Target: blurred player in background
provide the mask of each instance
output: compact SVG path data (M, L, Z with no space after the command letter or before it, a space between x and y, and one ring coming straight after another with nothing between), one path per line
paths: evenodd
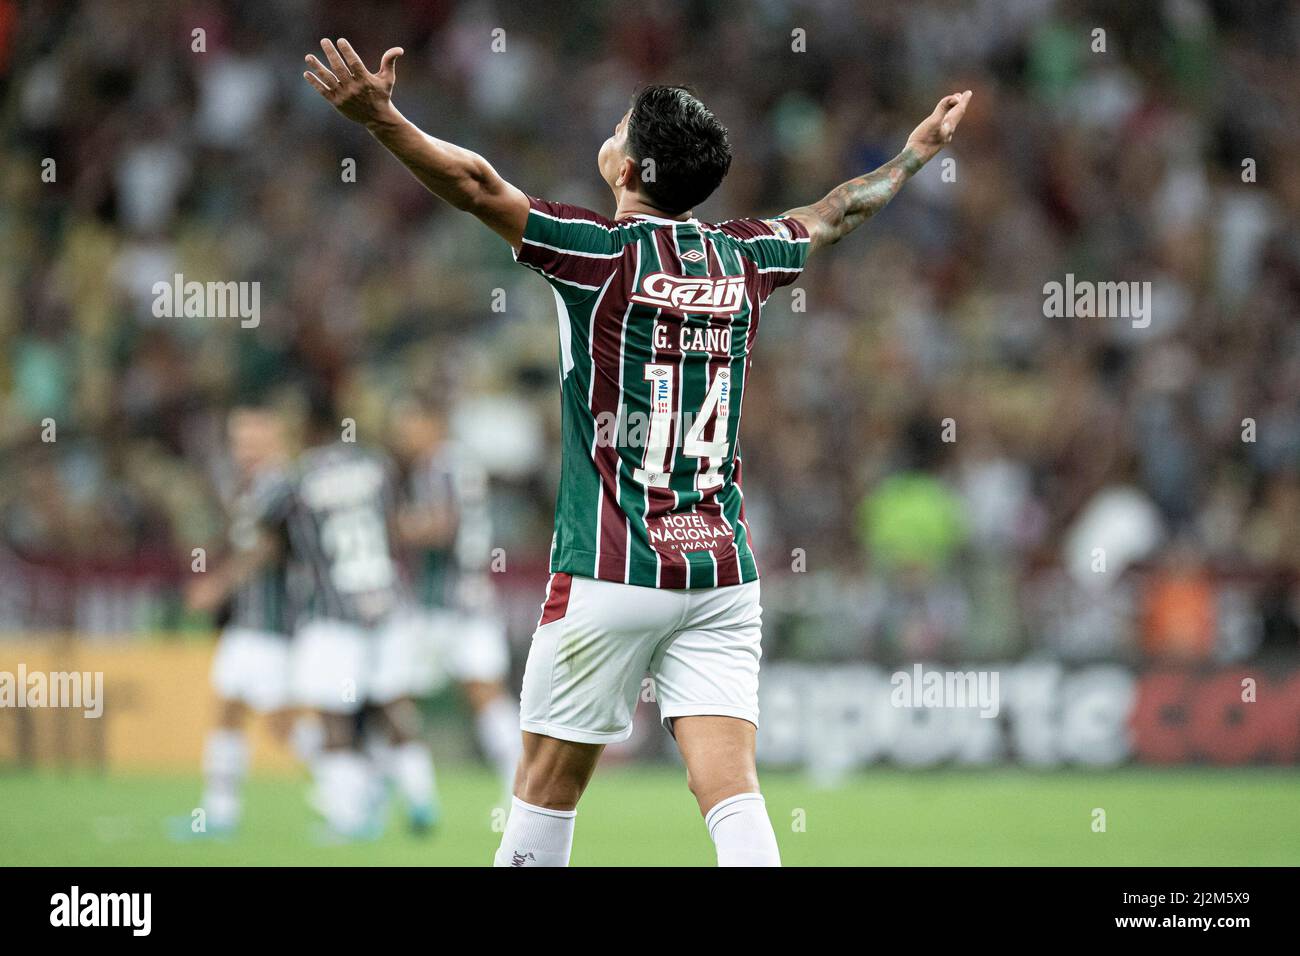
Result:
M476 733L483 752L499 770L509 793L520 754L519 710L505 687L509 672L509 654L504 622L496 605L488 568L491 533L487 475L467 450L450 438L445 411L432 395L412 393L394 406L392 421L393 445L406 470L406 502L398 514L403 543L414 552L414 593L421 611L419 624L434 641L439 667L460 685L474 716Z
M231 833L239 823L242 808L241 793L250 758L246 727L251 712L266 715L276 738L288 742L294 711L289 684L291 617L285 556L278 552L268 553L246 579L238 583L219 572L197 578L187 595L190 606L200 609L220 608L219 618L225 621L213 661L212 682L218 698L217 726L208 733L203 755L205 828L191 831L216 836ZM250 555L259 552L259 520L268 502L280 494L289 460L284 424L280 416L268 408L245 406L233 409L226 422L232 469L221 492L229 516L229 543L234 555Z
M379 829L378 774L394 780L417 827L428 828L435 816L432 758L421 736L420 715L411 698L426 680L420 676L418 639L407 625L407 596L395 551L396 490L392 468L385 455L340 438L340 420L327 400L316 399L311 408L309 447L298 459L279 499L270 504L262 517L263 526L285 542L293 561L303 567L308 593L295 635L290 678L296 701L320 714L324 732L322 750L315 763L316 803L334 833L343 837L366 836ZM357 715L367 703L374 706L388 744L378 768L367 757L358 738Z
M698 221L692 211L720 186L733 158L726 128L687 89L664 86L644 87L598 151L597 165L617 204L613 219L586 209L529 197L475 153L427 135L403 117L391 100L400 48L389 49L372 74L348 42L320 41L325 61L308 55L307 81L344 115L365 127L435 195L478 218L511 246L516 260L544 276L554 289L560 328L563 460L547 599L530 649L521 698L524 747L512 808L495 861L498 866L565 866L569 861L577 806L606 744L628 739L643 675L651 673L663 723L676 740L720 865L780 865L778 846L758 786L755 752L761 625L758 574L743 506L738 438L742 398L761 307L774 290L797 279L811 249L834 243L875 213L951 139L971 92L944 96L892 161L831 191L820 201L770 220L744 219L715 225ZM609 415L622 422L634 412L648 424L639 440L602 435L597 422Z
M256 514L250 518L261 530L230 562L196 587L198 606L211 605L224 594L238 593L257 582L267 569L286 561L304 594L296 604L294 633L287 663L287 683L293 702L319 716L321 732L320 750L311 764L316 783L313 801L329 826L329 838L362 838L378 834L382 820L381 779L395 782L415 828L425 830L436 820L432 758L420 736L421 720L412 696L426 688L420 633L410 626L409 600L396 555L396 489L392 465L384 454L343 439L339 418L328 399L318 392L312 396L306 450L256 501ZM362 745L361 714L369 706L385 742L373 761Z

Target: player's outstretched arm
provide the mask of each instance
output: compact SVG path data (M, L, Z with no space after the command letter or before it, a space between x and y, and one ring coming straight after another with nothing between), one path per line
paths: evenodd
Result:
M815 204L790 210L783 216L797 219L808 229L812 248L834 244L885 206L901 188L904 182L918 171L950 141L964 113L972 94L970 90L944 97L929 116L912 132L903 151L878 169L841 184Z
M523 192L503 179L488 162L476 153L427 135L401 115L390 99L395 83L395 60L405 51L393 47L383 54L378 73L370 73L346 39L339 39L337 45L325 38L320 41L327 63L310 54L305 58L311 68L303 76L343 115L366 126L370 133L408 168L426 188L455 207L473 214L518 250L521 244L530 204Z

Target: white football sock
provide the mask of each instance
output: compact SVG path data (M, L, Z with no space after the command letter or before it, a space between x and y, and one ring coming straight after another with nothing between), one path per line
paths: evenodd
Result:
M369 820L372 801L371 779L369 762L362 754L351 750L328 750L322 752L315 763L317 782L317 805L329 824L341 833L352 834L362 829Z
M203 769L205 777L205 791L201 803L208 824L217 828L232 828L239 822L241 811L241 790L249 759L249 749L243 731L219 728L210 731L206 741L203 758Z
M311 717L301 716L295 719L290 734L290 741L293 752L303 764L310 768L323 750L324 740L324 729L320 721Z
M494 858L494 867L563 867L569 864L576 814L576 810L554 810L534 806L514 797L500 846Z
M390 774L408 807L427 807L433 805L436 786L434 764L428 746L421 741L409 741L388 749Z
M388 800L390 786L401 791L396 772L395 749L386 736L376 732L367 732L363 744L363 752L371 765L371 785L373 805L378 808L385 806Z
M760 793L742 793L723 800L710 809L705 818L706 826L716 846L719 867L759 867L780 866L780 857L773 828L766 812L764 799Z
M492 700L475 717L477 735L484 752L490 759L504 781L506 795L511 794L522 745L518 705L503 695Z

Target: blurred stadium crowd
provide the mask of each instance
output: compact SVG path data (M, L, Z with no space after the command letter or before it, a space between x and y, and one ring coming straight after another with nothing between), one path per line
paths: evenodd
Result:
M335 115L301 79L302 59L322 35L347 36L368 62L402 44L395 103L426 130L479 151L526 192L609 211L594 159L639 81L687 81L729 126L737 155L728 180L699 216L776 215L889 158L943 93L975 89L948 182L935 162L875 221L825 256L766 308L745 415L746 498L765 576L768 654L815 658L1002 658L1040 650L1071 659L1174 655L1229 660L1300 646L1300 142L1300 10L1283 0L1163 0L1144 4L1004 0L960 3L734 2L551 3L73 2L0 0L0 244L0 628L122 632L204 626L183 613L177 591L194 549L223 534L215 493L224 410L252 396L293 404L309 385L326 384L365 442L384 443L388 407L405 387L432 387L454 402L456 428L492 471L496 545L509 557L501 586L524 641L542 595L559 445L553 296L487 230L428 196L367 134ZM260 282L261 320L155 318L152 285L173 278ZM1151 281L1150 327L1121 318L1044 316L1044 284L1069 275L1100 281Z

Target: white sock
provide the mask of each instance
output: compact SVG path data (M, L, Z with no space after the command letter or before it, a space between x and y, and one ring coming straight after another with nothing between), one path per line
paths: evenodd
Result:
M375 807L384 807L389 800L389 786L399 789L396 772L395 749L386 736L376 732L366 732L362 749L371 766L371 798Z
M324 729L320 721L312 717L300 716L294 721L290 735L291 746L295 754L304 765L311 768L323 749L324 741Z
M372 799L370 764L362 754L351 750L326 750L319 755L315 767L317 782L317 804L330 826L343 833L355 833L369 821Z
M780 867L780 857L773 828L766 812L764 799L760 793L743 793L728 798L715 805L706 815L705 823L716 846L719 867Z
M205 777L205 790L202 801L207 823L218 828L229 828L238 824L241 812L241 790L249 759L249 747L242 731L218 728L211 731L206 740L203 758L203 770Z
M490 759L504 781L505 793L510 794L513 789L514 779L520 756L522 741L518 706L503 694L492 700L475 717L477 735L484 752Z
M554 810L534 806L514 797L500 846L494 858L494 867L568 867L577 810Z
M388 749L389 772L408 807L426 807L433 805L435 793L435 769L428 746L419 741L409 741Z

